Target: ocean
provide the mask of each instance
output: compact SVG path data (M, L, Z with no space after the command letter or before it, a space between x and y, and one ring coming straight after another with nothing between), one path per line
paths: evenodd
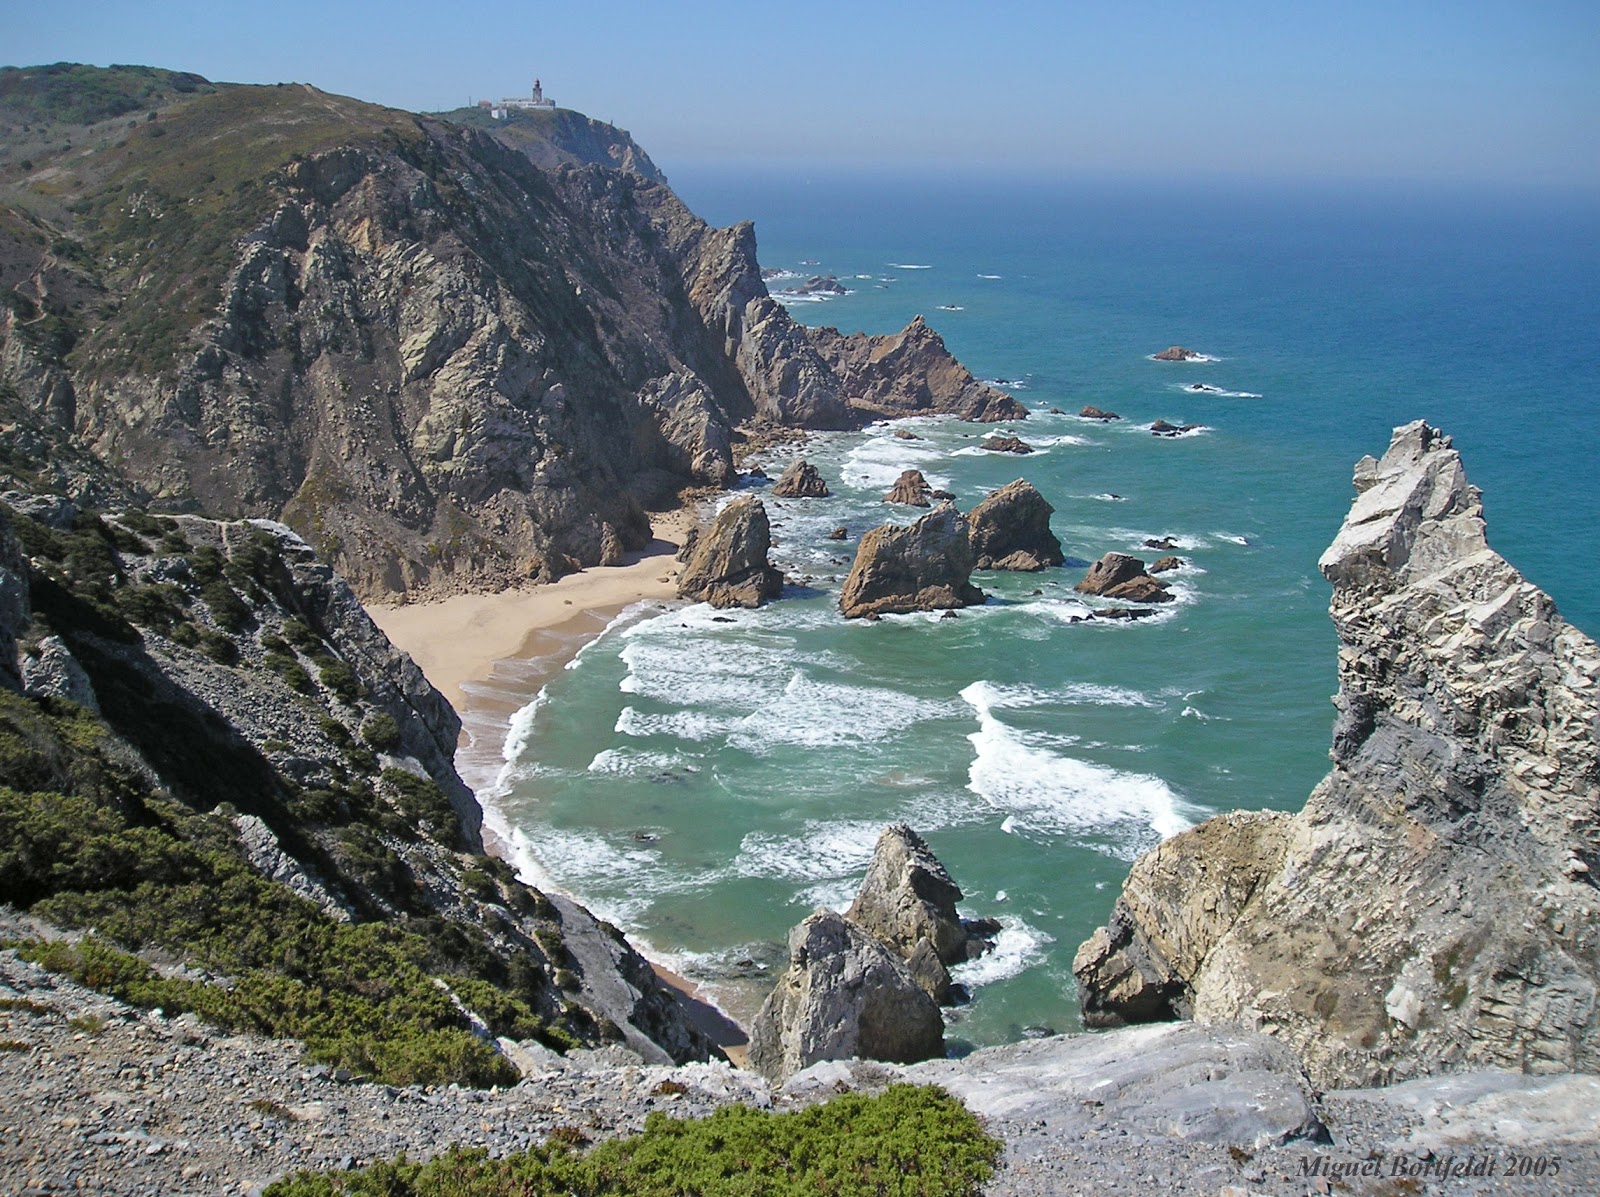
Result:
M747 1020L783 965L785 932L816 906L848 903L884 822L904 819L925 836L967 895L964 911L1003 922L997 951L955 970L973 997L949 1016L952 1041L977 1046L1080 1025L1070 967L1077 945L1106 920L1131 860L1165 836L1229 808L1297 809L1327 768L1337 650L1317 562L1349 506L1353 463L1386 447L1392 427L1421 416L1451 434L1486 502L1491 543L1590 634L1600 631L1592 574L1600 552L1600 366L1600 208L1594 196L1513 192L758 175L687 172L673 184L713 224L755 219L763 266L794 272L769 284L775 293L815 274L834 274L848 294L788 301L800 321L891 333L920 312L976 375L1010 390L1033 414L1013 430L1037 451L1017 457L977 448L988 429L947 419L907 421L913 442L882 428L820 437L761 459L772 478L799 451L822 470L832 498L765 501L775 529L775 559L798 584L758 612L647 604L623 614L513 719L502 772L482 792L527 876L571 892ZM1052 504L1069 565L1041 574L978 574L990 601L949 621L920 615L846 624L834 603L861 532L920 514L879 500L905 467L954 492L963 511L1011 478L1028 478ZM1178 600L1138 623L1073 622L1084 611L1071 586L1107 550L1164 556L1144 543L1171 537L1185 566L1170 577ZM1215 359L1174 365L1150 357L1175 343ZM1202 427L1175 440L1150 435L1155 418ZM1077 418L1086 403L1121 414L1111 425Z

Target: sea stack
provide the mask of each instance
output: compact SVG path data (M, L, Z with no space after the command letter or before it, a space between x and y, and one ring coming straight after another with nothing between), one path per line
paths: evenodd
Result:
M1319 1088L1367 1086L1443 1070L1488 1066L1531 1072L1600 1070L1600 902L1593 879L1600 864L1600 646L1561 619L1552 601L1487 546L1481 501L1448 438L1420 421L1397 429L1381 461L1365 458L1355 468L1355 504L1319 566L1333 586L1330 612L1341 643L1331 769L1298 815L1251 811L1215 818L1160 845L1136 861L1107 926L1082 945L1073 964L1087 1021L1100 1024L1168 1017L1254 1024L1294 1046Z
M763 503L751 495L731 500L718 514L711 527L695 538L690 556L677 584L680 597L707 602L716 607L755 607L782 592L782 573L769 564L770 526Z
M1036 571L1063 564L1064 559L1060 542L1050 529L1050 518L1055 510L1031 483L1019 478L990 494L973 509L969 517L970 537L977 569Z
M771 491L772 496L784 498L828 497L830 492L819 471L805 459L797 459L786 468Z
M948 501L907 527L885 525L864 534L839 598L840 609L847 618L958 608L983 603L986 595L969 581L974 563L967 519Z

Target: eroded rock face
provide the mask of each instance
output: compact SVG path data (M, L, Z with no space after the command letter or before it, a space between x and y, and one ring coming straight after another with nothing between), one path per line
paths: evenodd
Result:
M967 521L950 503L944 503L906 528L886 524L863 535L854 562L840 593L840 608L847 618L919 611L952 609L982 603L986 596L969 581L974 562Z
M791 498L816 497L827 497L830 492L819 471L805 459L798 459L788 466L770 492L776 497Z
M1061 564L1064 559L1059 539L1050 530L1049 521L1054 509L1030 482L1019 479L992 493L976 506L969 516L970 536L975 558L975 568L1034 571Z
M1092 565L1087 575L1074 588L1077 592L1126 601L1157 603L1174 601L1166 584L1150 576L1142 560L1127 554L1110 552Z
M1562 621L1550 599L1487 547L1481 503L1448 439L1419 421L1398 429L1384 458L1357 464L1355 504L1320 567L1334 587L1330 611L1341 641L1331 770L1297 816L1225 816L1168 841L1137 861L1107 929L1083 946L1074 965L1085 1007L1125 1018L1192 1014L1200 1022L1242 1021L1271 1031L1296 1048L1318 1086L1365 1085L1437 1071L1486 1065L1539 1072L1600 1068L1600 916L1593 871L1600 863L1600 747L1600 645Z
M732 500L718 514L712 525L695 539L693 551L678 581L679 596L723 608L735 606L754 607L782 592L782 573L769 565L770 526L763 504L751 495Z
M819 910L794 928L789 936L790 966L764 1004L751 1029L749 1056L751 1068L777 1080L819 1061L856 1057L906 1063L943 1056L943 1022L936 1003L909 974L905 964L885 946L836 912Z

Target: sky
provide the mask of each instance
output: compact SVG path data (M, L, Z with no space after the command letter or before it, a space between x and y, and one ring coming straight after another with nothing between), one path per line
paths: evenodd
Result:
M1600 3L1595 0L1341 0L1217 0L1182 4L1129 0L736 3L731 0L522 2L474 4L204 0L79 0L69 5L0 0L0 54L10 66L65 61L162 65L232 82L296 81L409 110L444 110L483 98L527 94L536 75L556 102L627 128L670 175L675 167L790 165L1073 176L1478 182L1600 188Z

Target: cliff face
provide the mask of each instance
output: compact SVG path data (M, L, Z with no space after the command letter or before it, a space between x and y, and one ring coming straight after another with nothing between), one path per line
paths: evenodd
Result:
M749 421L813 428L848 428L899 403L907 411L987 412L1005 398L978 386L919 321L895 342L905 346L867 364L858 345L813 338L765 292L749 223L713 230L686 209L624 136L569 113L565 132L504 125L486 131L367 105L304 87L198 87L164 99L154 121L92 126L76 134L88 148L0 170L0 287L16 297L0 317L0 404L8 421L5 466L15 484L70 493L96 504L129 501L223 516L279 518L297 530L364 595L498 587L598 563L648 541L647 512L689 485L722 485L731 477L734 428Z
M1361 1085L1479 1064L1542 1072L1600 1067L1600 903L1593 874L1600 857L1600 646L1562 621L1550 599L1487 547L1481 503L1448 439L1420 422L1398 429L1386 455L1356 466L1357 500L1320 568L1335 587L1330 610L1341 641L1332 770L1298 815L1224 815L1166 842L1136 863L1107 927L1081 947L1075 966L1087 1018L1104 1021L1172 1016L1253 1023L1294 1044L1320 1086Z

